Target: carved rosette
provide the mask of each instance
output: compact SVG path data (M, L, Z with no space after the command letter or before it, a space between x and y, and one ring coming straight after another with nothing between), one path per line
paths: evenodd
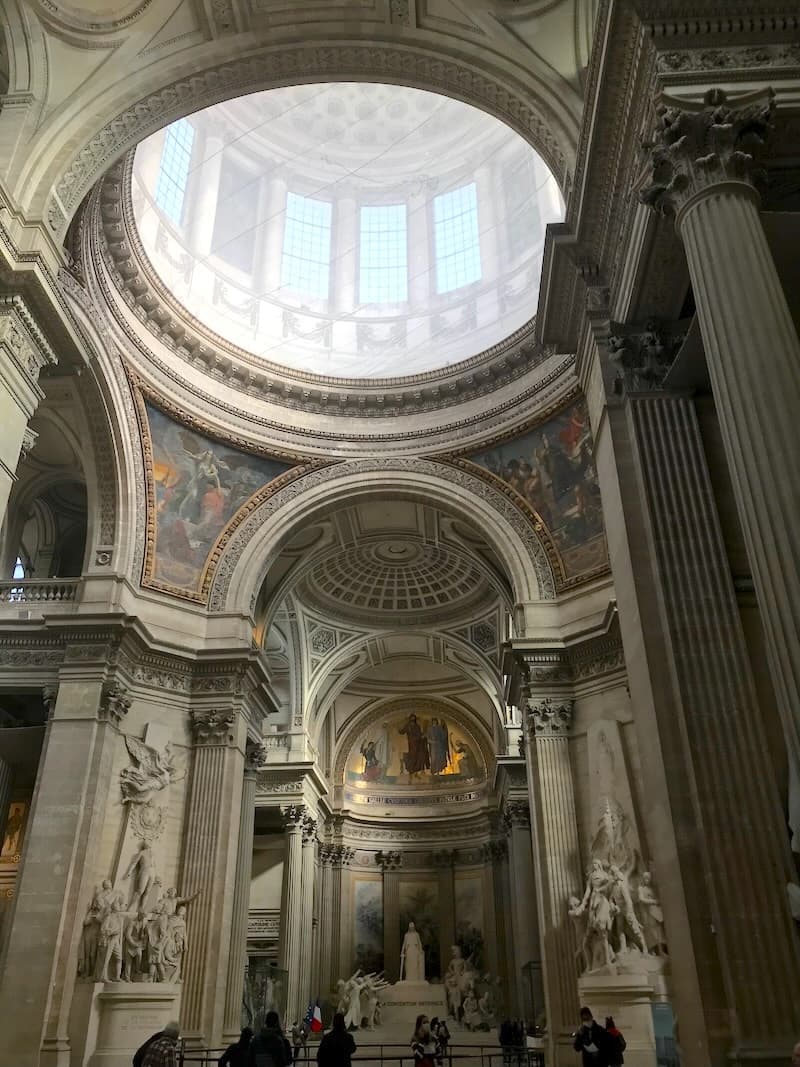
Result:
M548 697L538 702L529 701L528 708L528 723L530 734L537 736L568 736L572 726L574 702L570 699L556 703Z
M763 175L755 160L768 135L774 110L774 95L771 89L760 90L730 99L724 89L714 88L707 91L702 102L694 103L660 94L656 102L657 123L652 142L645 145L652 170L651 183L640 192L640 200L661 214L671 216L678 214L690 199L704 190L725 182L738 182L754 186Z
M98 711L98 718L102 721L118 726L127 713L131 705L131 700L127 695L127 689L117 682L110 682L103 685Z
M236 716L235 711L216 709L192 709L191 714L191 724L193 737L195 745L204 746L226 745L232 743Z
M245 773L254 775L266 761L266 748L262 742L248 739L245 746L245 763L244 765Z
M402 864L402 853L398 851L385 851L381 850L375 854L375 862L384 872L399 869Z
M516 827L530 828L531 822L531 818L530 807L527 801L512 801L506 804L504 812L504 821L509 829Z

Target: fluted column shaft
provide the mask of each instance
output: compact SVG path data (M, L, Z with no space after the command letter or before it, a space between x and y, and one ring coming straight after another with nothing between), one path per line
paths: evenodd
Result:
M578 975L573 930L569 924L568 907L571 895L580 895L582 884L578 832L569 745L572 711L571 703L531 698L529 704L526 731L528 784L531 804L533 846L537 857L535 872L548 1036L551 1064L570 1063L571 1041L578 1009L577 982Z
M244 725L237 713L229 710L204 709L191 712L194 743L184 833L182 873L182 895L188 897L197 894L187 911L187 948L181 1000L181 1024L184 1035L191 1045L216 1046L222 1037L225 1011L225 985L229 976L228 961L232 950L233 906L238 871L237 858L241 811L244 737Z
M399 979L399 961L401 944L399 891L400 881L400 873L398 869L385 867L383 873L383 885L382 889L383 907L383 915L384 967L387 980L393 982Z
M248 742L246 746L237 854L236 880L234 889L232 929L225 1002L224 1037L233 1041L240 1032L245 969L247 957L247 931L252 870L257 767L265 760L264 745Z
M304 820L306 813L304 807L291 805L282 809L286 831L286 855L284 865L282 900L281 904L282 918L279 954L280 967L287 973L286 1019L290 1023L295 1019L301 999L301 980L300 965L302 946L303 903L302 899L303 849L302 837Z
M317 823L315 819L307 817L304 823L302 837L302 852L301 889L303 916L301 926L301 944L299 989L300 1001L297 1021L301 1021L311 998L317 996L318 990L314 988L319 976L313 972L313 947L314 933L313 929L316 862L316 831ZM295 1021L294 1017L286 1022Z
M516 967L515 974L515 986L517 993L516 1012L523 1018L529 1017L531 1006L526 995L526 986L523 971L526 965L540 959L538 915L533 889L535 883L532 848L530 810L527 803L517 801L509 805L509 871L512 929L511 946Z
M685 738L684 757L689 769L695 826L702 836L695 853L703 867L703 883L708 887L715 951L719 958L736 1056L772 1044L777 1054L781 1033L788 1039L800 1028L800 950L783 891L791 871L791 859L767 751L759 724L759 709L693 400L688 397L663 395L632 397L627 408L639 458L644 493L647 500L670 656L680 693L679 722L674 725Z

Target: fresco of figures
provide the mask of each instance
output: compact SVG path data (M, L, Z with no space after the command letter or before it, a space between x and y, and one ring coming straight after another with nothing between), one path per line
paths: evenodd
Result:
M384 963L383 956L384 944L382 882L374 880L359 880L354 881L353 898L353 960L358 969L365 973L383 970Z
M575 578L607 564L607 552L598 482L593 460L593 443L585 401L581 399L526 434L469 457L471 461L501 479L523 498L548 529L562 561L566 578Z
M481 781L486 777L485 765L477 743L461 726L445 714L418 711L402 711L392 713L366 730L355 745L346 766L346 783L364 788L374 785L413 788L446 788L458 784Z
M152 447L156 516L156 532L154 556L151 562L151 577L162 583L192 592L200 588L207 559L221 533L243 505L264 486L289 469L288 465L274 459L242 453L175 422L155 407L147 403L146 410Z

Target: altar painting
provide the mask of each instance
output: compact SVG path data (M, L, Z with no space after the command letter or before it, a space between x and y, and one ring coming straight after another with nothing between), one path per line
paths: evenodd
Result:
M354 968L359 969L365 974L382 971L384 966L383 955L384 942L383 921L382 881L359 879L354 882L353 897L353 954Z
M439 937L440 921L439 910L438 881L409 881L401 880L399 887L399 906L400 944L410 922L414 923L424 949L426 979L441 977Z
M455 941L461 950L463 958L470 961L476 969L480 970L483 966L484 958L484 931L483 882L482 875L470 875L463 876L457 875L454 882L455 926Z
M470 460L499 478L519 494L547 528L562 562L566 579L579 577L607 563L607 551L599 487L593 456L593 442L585 400L581 398L525 435L470 456Z
M155 515L155 543L151 565L151 577L171 586L193 592L200 590L207 561L220 535L242 506L259 490L289 469L289 465L271 458L244 453L179 424L150 404L144 404L150 431Z
M27 806L26 802L13 802L10 806L4 835L0 849L0 863L7 865L19 865L22 843L26 820Z
M347 762L345 774L346 784L363 790L388 786L416 790L445 789L486 780L486 770L482 755L474 738L445 712L434 714L430 709L394 712L364 731L356 743Z

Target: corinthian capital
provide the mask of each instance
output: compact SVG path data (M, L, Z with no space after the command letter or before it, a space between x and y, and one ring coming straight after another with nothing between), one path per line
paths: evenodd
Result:
M131 700L127 695L127 688L116 682L110 682L103 685L98 711L98 717L103 721L118 725L127 713L131 705Z
M235 712L229 710L211 709L196 709L191 711L191 722L195 745L218 745L229 744L233 738L233 730L236 718Z
M659 94L656 104L657 124L652 142L646 145L652 168L652 181L640 194L641 201L664 215L674 215L695 194L706 188L728 181L755 183L762 176L755 160L768 135L774 108L774 95L771 89L747 93L730 100L724 89L709 89L701 102L690 102Z
M568 700L557 703L548 698L538 701L530 701L528 706L529 720L529 727L532 733L538 736L567 736L571 729L573 713L573 701Z
M245 747L245 773L254 773L266 762L266 749L263 743L249 739L247 739Z

